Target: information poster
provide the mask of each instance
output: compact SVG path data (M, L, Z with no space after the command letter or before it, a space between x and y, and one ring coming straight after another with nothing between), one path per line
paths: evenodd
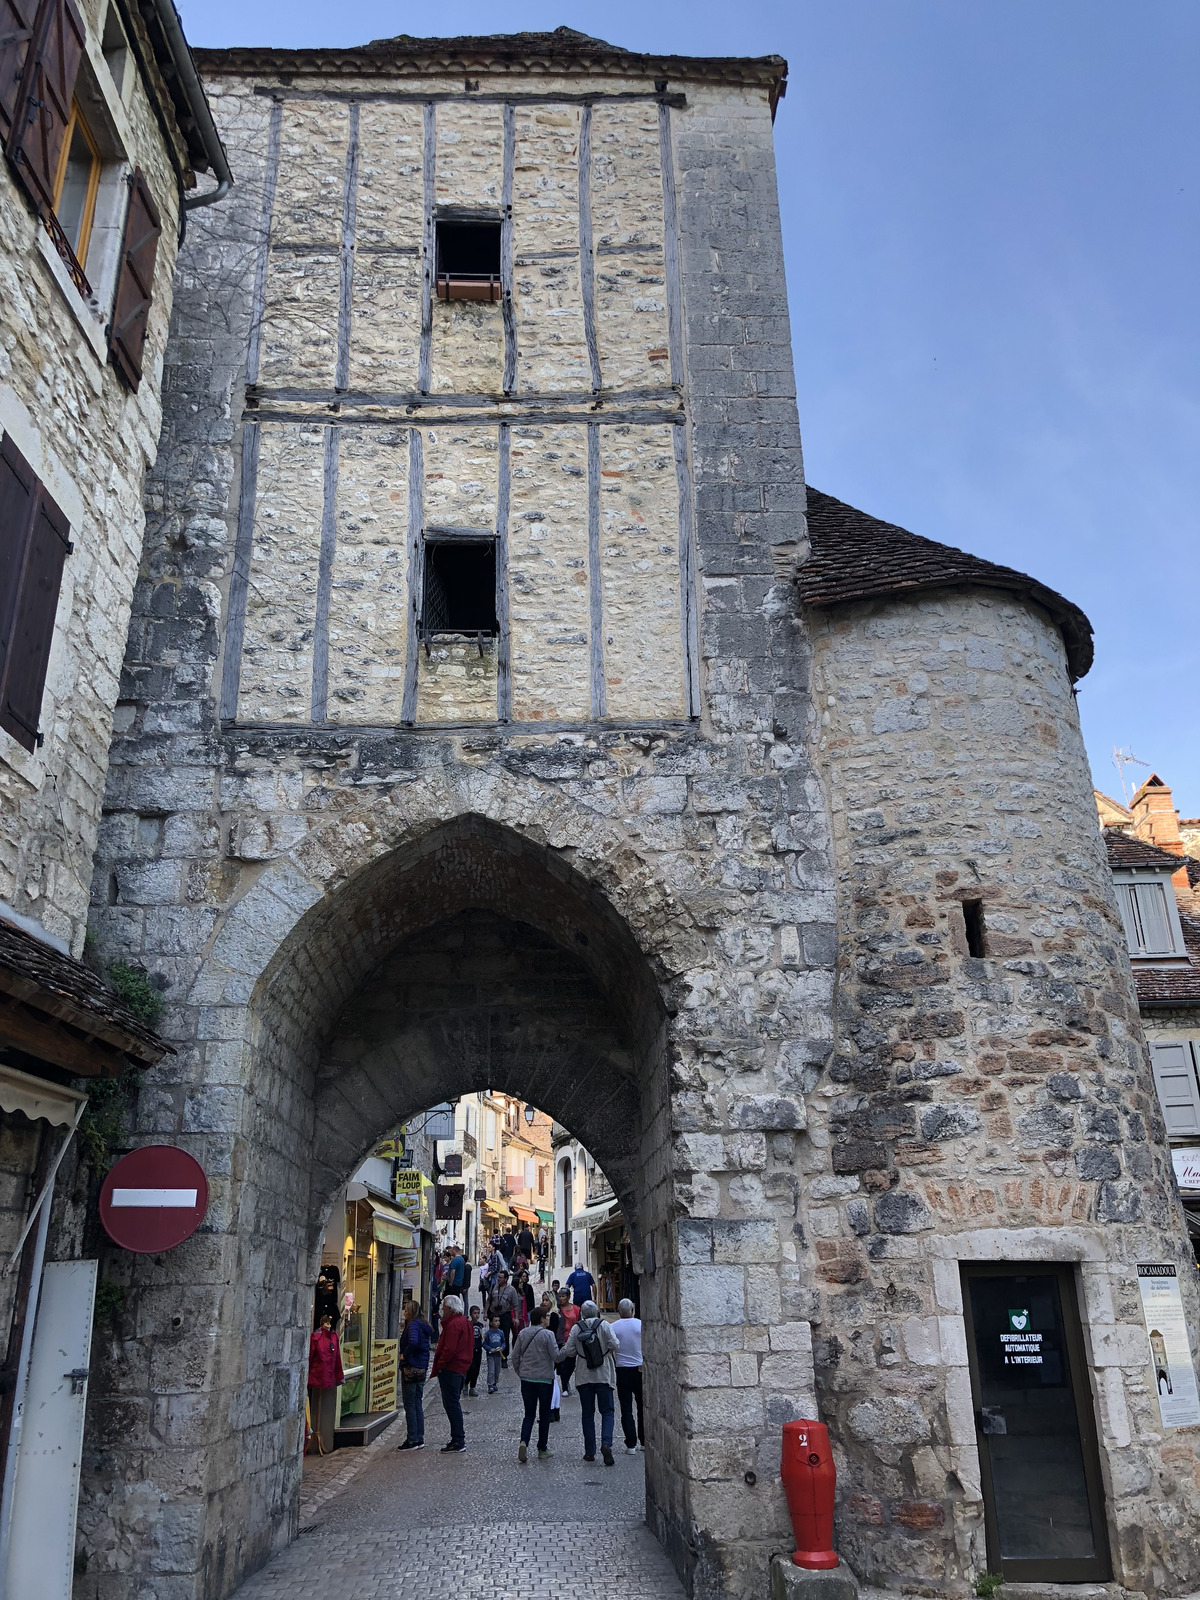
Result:
M1162 1424L1174 1427L1200 1424L1200 1402L1190 1351L1190 1344L1176 1268L1173 1264L1151 1263L1136 1266Z
M372 1412L384 1412L396 1409L397 1394L398 1340L373 1340L371 1347L369 1402L368 1409Z

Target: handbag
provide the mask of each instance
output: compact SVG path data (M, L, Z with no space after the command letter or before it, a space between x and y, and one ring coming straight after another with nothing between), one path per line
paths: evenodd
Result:
M424 1382L427 1377L427 1369L419 1368L403 1365L401 1369L401 1376L403 1381L411 1383Z

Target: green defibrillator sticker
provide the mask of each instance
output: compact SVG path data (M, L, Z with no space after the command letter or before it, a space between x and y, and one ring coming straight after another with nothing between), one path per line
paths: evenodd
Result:
M1029 1310L1015 1310L1009 1309L1008 1316L1010 1331L1020 1333L1027 1332L1029 1328Z

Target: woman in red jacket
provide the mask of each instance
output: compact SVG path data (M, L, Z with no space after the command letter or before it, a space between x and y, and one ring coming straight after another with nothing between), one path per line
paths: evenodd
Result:
M474 1357L474 1331L470 1320L463 1313L462 1299L455 1295L447 1295L442 1302L442 1326L430 1374L438 1379L442 1402L451 1428L451 1439L442 1452L458 1453L466 1449L464 1425L460 1399L463 1383Z

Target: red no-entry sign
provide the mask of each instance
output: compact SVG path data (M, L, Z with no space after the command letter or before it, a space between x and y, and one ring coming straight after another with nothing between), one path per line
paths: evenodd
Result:
M116 1163L102 1184L99 1207L102 1224L113 1242L135 1253L152 1253L168 1249L187 1239L203 1221L208 1205L208 1182L202 1167L190 1154L173 1146L152 1145L133 1151Z

